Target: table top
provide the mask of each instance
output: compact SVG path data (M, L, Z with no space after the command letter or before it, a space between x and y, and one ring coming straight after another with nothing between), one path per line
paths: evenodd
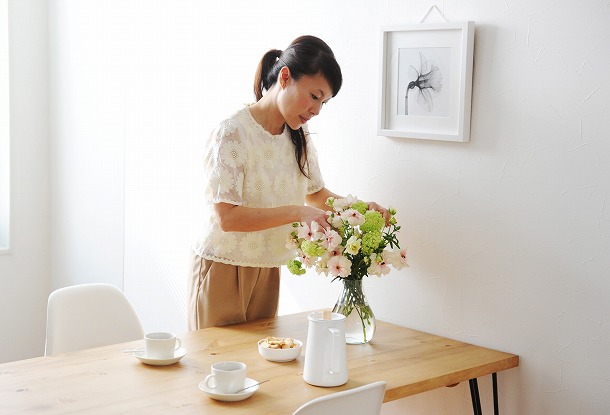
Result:
M130 353L122 353L123 349L143 346L143 340L85 350L56 356L47 356L0 364L0 414L62 414L75 413L98 414L118 413L241 414L290 414L304 403L316 397L381 380L388 382L384 402L390 401L516 367L519 363L519 356L453 340L379 321L373 340L369 344L347 346L349 380L345 385L329 388L310 386L302 378L306 349L295 361L282 363L267 361L258 354L257 341L267 336L292 337L306 342L308 321L306 312L236 325L210 328L178 334L188 353L179 362L169 366L152 366L143 364ZM197 386L209 372L211 363L229 360L241 361L247 364L247 377L260 381L268 380L248 399L238 402L222 402L211 399Z

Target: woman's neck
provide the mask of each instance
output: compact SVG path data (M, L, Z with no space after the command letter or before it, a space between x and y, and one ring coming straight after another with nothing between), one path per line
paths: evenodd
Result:
M250 106L250 110L253 117L262 127L272 135L276 135L280 134L284 131L285 121L278 108L274 99L272 99L273 93L273 87L272 90L267 92L259 101Z

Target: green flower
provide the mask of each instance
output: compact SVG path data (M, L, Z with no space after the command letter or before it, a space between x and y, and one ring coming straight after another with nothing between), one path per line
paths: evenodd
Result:
M367 256L376 251L380 246L383 240L382 232L378 230L373 230L363 235L362 240L361 252L366 256Z
M364 215L366 212L368 208L368 206L365 202L361 201L358 201L352 205L351 208L355 209L355 210Z
M312 257L317 257L323 255L325 252L324 248L320 246L317 243L310 241L305 240L301 245L301 249L307 256Z
M369 210L364 214L365 222L360 226L361 232L381 231L385 225L385 220L379 211Z
M290 272L295 275L302 275L306 273L305 269L302 268L302 263L298 260L294 259L296 260L292 260L287 263L287 267Z

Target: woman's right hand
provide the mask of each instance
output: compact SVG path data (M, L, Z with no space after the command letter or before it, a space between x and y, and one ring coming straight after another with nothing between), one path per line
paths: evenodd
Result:
M328 215L326 211L314 207L308 206L301 206L298 214L299 218L299 222L309 225L314 221L318 223L322 228L328 229L330 226L328 222Z

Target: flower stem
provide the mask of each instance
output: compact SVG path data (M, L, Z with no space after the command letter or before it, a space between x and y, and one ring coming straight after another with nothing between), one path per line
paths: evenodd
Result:
M345 279L343 281L344 289L338 302L333 311L341 313L347 317L355 310L359 317L362 324L363 338L365 343L367 340L367 335L366 331L367 325L371 326L371 318L373 318L373 314L371 309L367 302L362 289L362 280L353 280Z

